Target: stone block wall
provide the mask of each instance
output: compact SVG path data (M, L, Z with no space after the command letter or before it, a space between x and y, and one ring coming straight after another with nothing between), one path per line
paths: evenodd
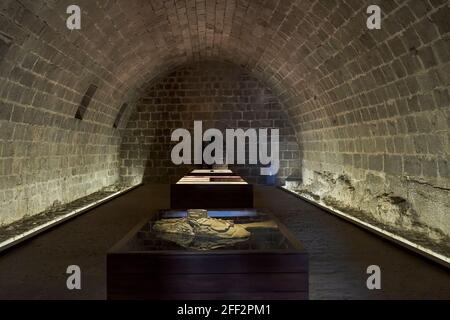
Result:
M119 181L119 154L120 138L119 131L111 126L122 101L121 90L114 91L111 83L111 74L106 71L105 65L107 60L98 58L90 40L82 41L85 47L81 48L75 40L77 32L67 32L61 8L46 7L51 3L8 1L0 2L0 226L43 212L57 204L65 204L100 190ZM75 115L90 84L95 84L98 88L91 101L82 120L76 119Z
M174 182L193 167L186 165L177 166L173 164L170 157L172 148L177 142L171 142L171 133L178 128L189 129L193 138L193 121L203 121L203 131L209 128L216 128L222 131L225 137L225 129L276 128L280 129L280 169L277 176L278 183L282 183L285 178L298 173L300 158L300 153L295 134L287 116L278 100L270 90L240 67L227 63L209 62L191 64L178 69L149 86L131 116L123 134L123 142L121 148L121 175L126 183L134 182L142 180L146 182ZM265 176L260 176L260 167L256 165L234 165L230 167L253 183L271 183Z
M0 120L0 224L7 224L25 217L47 210L55 204L67 203L95 192L118 181L119 175L119 145L120 137L111 130L107 133L95 132L94 127L67 119L65 124L66 128L38 123L39 117L35 117L15 122ZM10 116L17 117L21 106L15 103ZM5 107L10 105L7 103L0 106ZM44 117L39 121L47 121Z
M285 63L280 76L287 83L297 83L292 91L281 89L283 97L281 101L287 106L298 134L303 153L303 184L298 191L314 200L363 219L428 247L433 247L450 257L450 178L449 171L450 137L449 133L450 123L450 35L449 22L450 8L447 1L378 1L383 11L382 29L371 31L359 28L365 21L366 16L358 13L345 20L339 20L339 7L318 12L319 31L310 36L320 38L320 44L310 52L300 81L288 67L290 63ZM287 50L293 45L291 38L281 47ZM297 43L299 51L308 49Z

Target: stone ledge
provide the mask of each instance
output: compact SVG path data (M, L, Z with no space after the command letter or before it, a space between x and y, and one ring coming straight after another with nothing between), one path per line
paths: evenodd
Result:
M142 184L138 184L133 186L124 188L118 191L114 191L110 189L106 188L103 190L82 198L70 203L29 218L13 223L12 225L0 227L0 252L1 252L26 240L39 234L64 222L95 208L140 186Z
M346 213L331 207L321 202L317 199L300 194L283 186L280 189L326 211L361 227L384 238L400 245L419 254L440 264L450 269L450 257L444 255L407 239L398 235L350 215Z

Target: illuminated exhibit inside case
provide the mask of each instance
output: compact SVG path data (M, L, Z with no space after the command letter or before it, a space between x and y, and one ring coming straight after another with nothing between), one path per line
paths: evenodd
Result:
M190 217L191 210L162 210L151 219L140 224L108 252L108 299L308 299L308 257L303 247L279 221L269 213L258 209L220 209L204 211L198 216ZM195 215L200 210L194 210Z

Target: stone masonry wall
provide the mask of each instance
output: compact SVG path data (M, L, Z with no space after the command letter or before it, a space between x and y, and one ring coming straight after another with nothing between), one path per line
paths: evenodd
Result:
M280 129L280 169L277 177L279 184L287 177L297 173L301 157L294 132L282 107L271 91L239 67L227 63L203 62L179 68L148 88L132 114L124 132L121 153L122 160L121 173L126 182L143 180L147 182L174 182L193 167L188 165L175 166L170 159L171 149L176 143L171 141L171 132L178 128L190 129L192 137L194 121L203 121L203 129L216 128L225 133L225 129L276 128ZM250 181L258 183L266 183L266 177L260 176L259 165L236 165L231 168Z
M313 50L302 80L296 79L293 72L287 68L280 76L288 81L297 81L299 92L284 91L282 100L292 116L303 152L302 184L297 190L318 202L350 214L428 247L433 247L450 257L450 192L449 158L450 150L450 54L450 7L447 1L379 1L383 11L382 29L374 31L359 28L366 16L358 14L345 21L338 21L338 10L322 11L320 17L322 33L316 33L311 37L320 37L320 45ZM323 59L311 59L321 52L325 54ZM289 48L293 45L291 40L283 48Z
M109 132L94 132L99 129L68 118L58 125L48 125L46 121L63 121L56 116L49 116L50 120L36 113L29 114L29 109L18 103L3 102L0 106L3 110L2 117L10 120L0 120L0 224L7 224L46 210L55 205L67 203L95 192L118 181L119 165L118 158L120 137ZM4 113L5 108L10 108L9 116Z
M113 128L112 123L122 100L119 89L112 98L111 77L90 45L91 41L85 39L83 49L75 40L77 32L68 33L61 11L47 7L48 3L13 1L0 2L0 225L8 224L47 210L57 204L65 204L95 192L118 181L119 175L119 164L118 160L120 140L119 131ZM98 88L82 120L75 119L76 110L90 84L95 84Z

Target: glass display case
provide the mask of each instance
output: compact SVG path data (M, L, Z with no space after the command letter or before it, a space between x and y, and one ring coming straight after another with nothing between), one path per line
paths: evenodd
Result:
M210 209L219 208L249 208L253 207L253 186L249 184L240 176L231 173L226 173L222 170L206 170L208 173L203 170L196 170L183 177L176 183L171 185L171 209L190 208L206 208Z
M109 251L107 260L108 268L108 299L306 299L308 295L308 257L302 246L276 218L265 210L251 209L207 210L207 217L203 212L183 210L164 210L138 225L122 240Z

